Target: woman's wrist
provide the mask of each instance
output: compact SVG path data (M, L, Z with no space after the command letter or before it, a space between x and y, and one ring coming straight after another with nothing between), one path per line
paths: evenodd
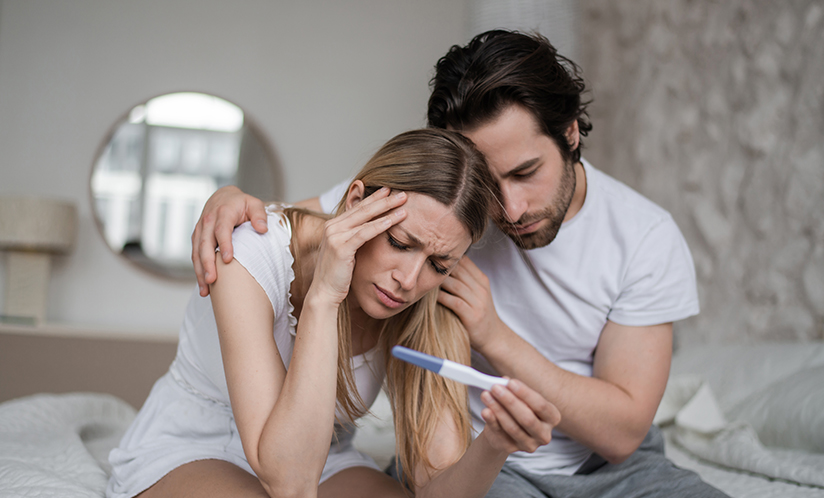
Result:
M511 453L505 449L498 448L491 440L486 428L473 440L473 445L477 445L476 451L485 456L485 460L492 462L501 462L501 467Z
M303 309L311 308L318 311L325 310L333 310L336 314L341 302L340 297L331 292L326 292L314 285L310 285L304 298L303 305Z

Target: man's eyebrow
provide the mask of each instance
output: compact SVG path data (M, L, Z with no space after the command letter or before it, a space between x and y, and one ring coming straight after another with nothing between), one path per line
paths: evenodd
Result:
M530 168L539 162L541 158L533 158L525 161L511 170L503 174L501 178L508 178L516 175L521 173L525 170Z
M411 244L421 247L426 246L421 241L402 227L400 226L396 226L399 230L403 232L404 234L409 240ZM460 258L453 257L448 254L433 254L432 257L441 260L448 261L460 259Z

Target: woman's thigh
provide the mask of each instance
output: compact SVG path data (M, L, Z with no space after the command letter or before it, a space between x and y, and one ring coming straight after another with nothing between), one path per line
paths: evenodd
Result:
M408 498L398 481L379 471L366 467L350 467L335 474L321 484L319 488L318 498L354 498L377 497L399 497Z
M177 498L194 497L258 497L269 498L257 477L250 474L234 464L220 460L201 460L185 464L173 470L148 489L137 496L141 498L150 498L173 497Z

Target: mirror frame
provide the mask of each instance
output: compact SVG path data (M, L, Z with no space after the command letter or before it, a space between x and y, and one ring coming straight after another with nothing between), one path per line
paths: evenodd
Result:
M166 92L151 96L132 105L117 117L114 123L108 127L107 131L97 147L93 157L87 183L88 189L88 198L96 230L106 248L120 260L124 260L132 267L146 274L177 283L196 282L194 268L190 266L189 270L185 271L167 267L147 257L143 254L140 260L129 257L111 247L106 238L104 224L97 210L95 194L93 187L93 178L98 162L113 138L122 125L128 121L132 110L139 105L143 105L156 98L177 93L196 93L219 98L239 108L243 113L245 127L257 138L265 156L269 159L273 179L274 199L262 199L266 202L278 200L283 198L284 175L281 163L267 135L245 108L222 96L208 91L198 90L178 90Z

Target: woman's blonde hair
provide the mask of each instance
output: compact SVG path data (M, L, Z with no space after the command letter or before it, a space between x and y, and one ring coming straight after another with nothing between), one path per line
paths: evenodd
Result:
M387 392L393 409L396 439L396 455L400 460L405 482L414 486L414 470L421 462L430 469L434 467L426 452L442 413L446 412L453 417L464 451L471 442L471 428L466 387L425 370L393 358L390 353L392 346L399 345L464 364L470 363L470 343L465 329L456 315L436 301L440 289L436 288L404 311L384 321L378 344L384 354ZM468 139L455 132L435 129L422 129L404 133L395 137L380 148L355 177L365 185L365 196L370 195L382 187L429 196L451 209L459 221L467 230L473 243L480 239L486 227L490 205L496 199L497 187L490 174L483 156ZM364 414L367 410L357 390L351 365L351 327L348 302L344 301L338 313L338 362L337 401L351 421ZM338 214L344 210L345 195L337 207ZM290 215L297 222L301 214L293 211Z

